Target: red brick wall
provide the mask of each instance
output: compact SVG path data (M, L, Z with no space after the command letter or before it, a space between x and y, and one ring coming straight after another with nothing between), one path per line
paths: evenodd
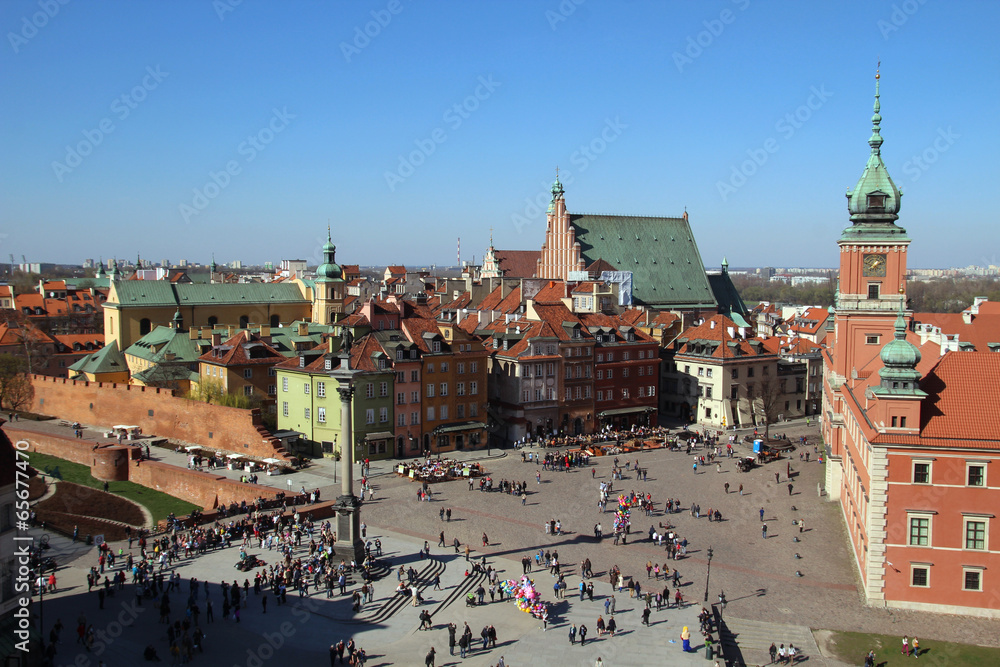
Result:
M168 494L209 509L221 503L239 502L244 499L250 502L258 497L273 498L279 491L273 488L241 483L215 474L191 470L160 462L130 460L127 465L127 480ZM95 451L91 442L11 428L9 423L3 428L12 442L25 441L29 443L28 450L55 456L91 467L93 473L99 473L104 470L101 455L111 451L118 456L136 448L122 448L115 444L100 447ZM126 479L119 469L113 479Z
M249 502L260 496L267 498L274 498L278 491L270 487L242 483L208 472L202 472L154 461L132 462L129 471L129 477L131 481L199 505L207 510L222 503L239 502L244 499Z
M35 394L32 411L103 428L118 424L140 425L144 435L153 435L260 458L275 457L282 458L283 451L275 451L279 441L268 438L258 430L260 423L259 411L233 408L193 401L174 395L171 390L112 383L95 383L32 375Z

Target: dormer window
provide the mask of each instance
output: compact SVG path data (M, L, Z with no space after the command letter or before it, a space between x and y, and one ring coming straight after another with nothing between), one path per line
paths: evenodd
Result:
M442 352L441 351L441 342L439 341L433 341L432 346L432 351L436 353Z
M324 366L325 370L331 370L332 368L332 360L328 358L325 361Z
M867 206L868 210L878 212L883 211L885 207L886 195L880 192L875 192L867 195Z

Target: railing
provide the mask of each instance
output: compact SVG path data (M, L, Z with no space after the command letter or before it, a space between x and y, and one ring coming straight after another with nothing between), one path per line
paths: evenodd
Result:
M863 310L886 311L894 312L899 310L901 303L904 303L905 295L884 295L877 299L869 299L867 295L847 294L840 294L837 301L836 308L839 310Z

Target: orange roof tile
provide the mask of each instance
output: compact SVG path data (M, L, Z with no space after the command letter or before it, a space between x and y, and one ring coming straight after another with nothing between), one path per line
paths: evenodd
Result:
M199 357L199 360L225 366L272 365L284 361L285 357L267 343L261 340L259 335L243 330L218 346L214 346L207 352Z
M541 255L541 250L494 250L500 273L503 277L524 278L534 278L537 268L537 263Z

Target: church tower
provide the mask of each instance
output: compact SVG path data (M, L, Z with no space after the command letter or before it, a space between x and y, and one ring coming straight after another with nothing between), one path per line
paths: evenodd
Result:
M484 256L480 276L482 278L498 278L502 277L493 241L492 229L491 228L490 244Z
M324 324L329 324L339 319L339 315L343 313L344 293L344 282L342 269L335 261L336 246L332 242L330 230L328 226L328 239L322 249L324 261L316 270L315 286L313 292L313 307L312 320L317 323Z
M558 178L558 169L557 176L551 188L552 197L548 208L546 236L542 247L536 277L560 280L567 280L570 271L583 271L586 267L585 262L581 255L581 246L576 240L576 231L570 222L570 217L566 210L563 187Z
M834 365L832 370L836 379L842 382L877 356L885 345L894 338L894 323L898 312L906 308L905 284L907 251L910 241L904 229L896 224L902 194L890 177L881 156L879 73L877 72L872 134L869 139L870 155L860 180L847 194L851 225L844 230L838 242L840 249L839 277L835 308Z

